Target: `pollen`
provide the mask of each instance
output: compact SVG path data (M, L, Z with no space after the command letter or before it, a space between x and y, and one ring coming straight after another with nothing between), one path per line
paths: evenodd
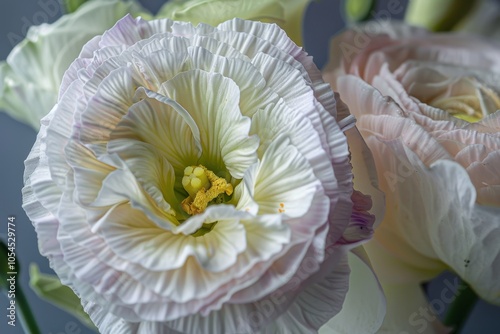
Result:
M284 213L285 211L284 206L285 208L285 204L283 203L279 203L279 205L278 212L280 213Z
M233 192L233 186L225 180L203 166L199 165L200 166L189 166L184 169L184 175L182 181L182 185L189 195L187 198L182 201L181 205L184 211L191 215L202 213L211 201L217 198L220 199L222 194L231 195Z

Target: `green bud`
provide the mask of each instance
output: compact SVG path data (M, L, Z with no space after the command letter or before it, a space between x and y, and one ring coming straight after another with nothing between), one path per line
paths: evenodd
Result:
M433 31L450 31L473 11L474 7L481 1L477 0L441 0L438 2L434 0L410 0L405 16L405 21L412 25L421 26Z
M64 7L67 14L75 12L82 4L88 1L89 0L63 0Z

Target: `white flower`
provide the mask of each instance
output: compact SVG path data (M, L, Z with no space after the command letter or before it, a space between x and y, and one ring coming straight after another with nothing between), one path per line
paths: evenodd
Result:
M81 298L86 311L103 333L314 333L341 309L350 279L346 253L371 237L374 217L367 212L372 207L369 198L352 190L352 176L346 139L336 119L335 97L308 55L294 44L278 26L236 19L214 27L162 20L147 21L126 16L105 34L91 40L65 73L56 107L43 119L39 136L26 162L24 208L36 227L41 254L46 255L63 283L71 286ZM343 317L329 323L330 332L372 333L379 327L384 313L384 301L360 248L354 272L363 274L351 280L352 297L348 297ZM348 118L340 124L347 129L353 122ZM365 285L356 291L356 283Z

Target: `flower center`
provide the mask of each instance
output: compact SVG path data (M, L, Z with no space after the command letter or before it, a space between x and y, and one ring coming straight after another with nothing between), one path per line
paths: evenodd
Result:
M199 166L189 166L184 169L184 175L182 179L183 188L188 192L189 196L181 202L181 206L184 211L190 215L202 213L206 208L210 202L223 195L224 193L229 196L233 193L233 188L232 184L227 182L226 179L220 177L200 164Z
M468 77L463 77L449 88L453 93L439 96L432 100L429 104L437 108L444 110L453 116L471 123L477 122L500 109L500 97L495 91L474 78Z

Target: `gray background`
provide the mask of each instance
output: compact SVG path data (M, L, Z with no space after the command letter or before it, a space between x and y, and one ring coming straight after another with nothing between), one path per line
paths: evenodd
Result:
M42 272L51 273L47 260L38 253L36 235L32 226L21 207L22 176L24 168L23 161L27 156L36 137L35 131L29 127L15 121L3 113L0 113L0 151L1 167L0 216L0 237L5 240L7 217L11 215L16 216L16 248L21 267L20 280L43 334L81 334L94 333L71 316L37 297L28 286L28 267L31 262L38 263ZM317 65L321 67L326 63L328 55L328 42L331 36L344 27L344 22L339 12L340 5L338 0L313 1L307 10L305 24L305 46L307 51L314 56ZM13 46L11 40L14 35L23 36L26 32L27 22L34 24L54 21L62 14L60 9L54 16L36 14L42 11L39 0L4 1L0 6L0 59L5 59ZM480 302L476 306L463 333L500 334L500 308ZM7 325L6 316L7 299L3 293L0 297L0 333L24 333L19 323L15 328ZM450 274L445 274L427 285L431 300L438 297L444 288L443 281L451 278ZM143 5L153 11L157 10L164 0L142 0ZM379 1L378 11L387 8L387 1ZM401 3L406 6L407 0L402 0ZM40 0L46 2L50 0Z

